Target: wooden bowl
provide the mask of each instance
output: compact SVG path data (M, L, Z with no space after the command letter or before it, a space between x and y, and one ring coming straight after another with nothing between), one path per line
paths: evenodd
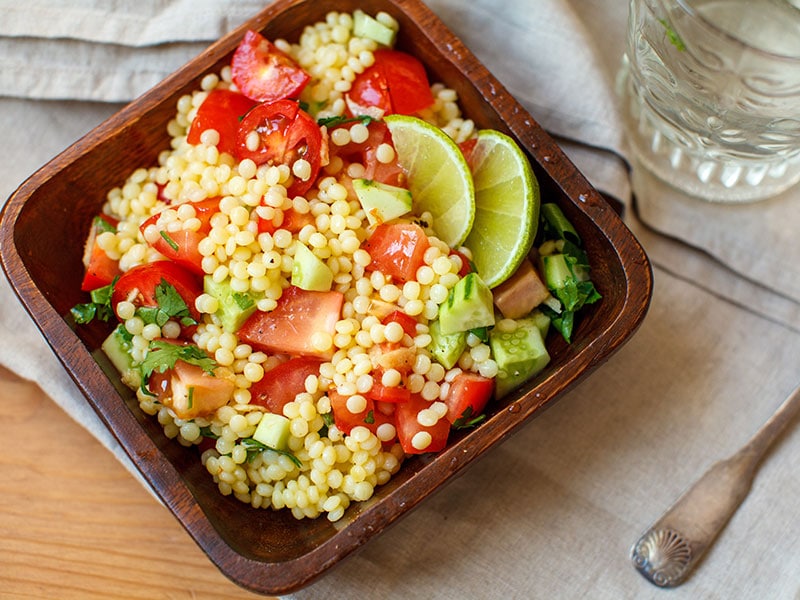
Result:
M184 67L71 146L24 182L8 201L2 215L2 264L14 289L75 382L157 494L219 569L234 582L255 592L280 595L302 588L389 526L474 461L556 400L568 388L603 362L641 325L652 293L652 272L644 251L609 204L596 192L540 126L429 9L416 0L338 0L324 3L311 0L279 0L251 20L217 42ZM221 70L247 28L260 30L269 38L297 39L304 25L323 19L328 10L352 11L358 7L371 14L384 9L401 23L398 47L418 56L427 66L432 81L442 81L457 91L464 111L479 127L499 129L514 137L530 157L545 199L557 202L582 236L593 266L592 277L603 298L580 317L571 346L554 337L549 342L553 360L543 373L513 394L490 406L487 420L475 429L457 434L444 452L408 459L397 475L368 501L351 505L343 519L333 525L325 519L296 521L288 511L258 510L220 493L194 452L166 438L157 422L141 412L132 393L118 383L118 378L98 348L109 329L100 325L74 331L64 318L72 306L87 299L80 291L83 244L92 216L98 213L108 189L120 185L135 167L156 164L159 151L168 147L167 122L173 117L178 97L197 87L204 74Z

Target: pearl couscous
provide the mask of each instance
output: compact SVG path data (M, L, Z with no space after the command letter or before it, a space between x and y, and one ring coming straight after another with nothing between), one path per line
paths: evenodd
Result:
M304 74L295 100L276 100L284 112L234 139L223 127L198 127L206 100L243 101L243 85L233 65L205 76L196 91L178 99L175 116L167 126L172 145L160 153L157 166L137 168L120 187L111 190L86 251L103 254L115 269L112 305L124 351L123 380L135 389L142 411L158 419L166 436L200 451L203 464L222 492L256 508L289 509L296 518L340 519L352 501L365 501L397 472L406 454L440 449L437 439L450 430L448 397L466 373L491 383L499 369L486 338L477 331L464 334L465 345L448 368L431 351L433 322L468 268L469 249L453 249L438 238L431 214L407 215L403 223L426 236L416 268L406 277L376 268L374 228L353 190L352 180L387 172L390 182L404 181L389 137L374 139L377 119L351 119L347 126L334 126L335 119L352 113L351 91L358 77L374 64L378 41L354 34L354 14L330 12L325 21L306 27L296 44L276 39L273 46ZM414 113L461 143L475 134L474 123L462 115L455 91L437 83L427 86L431 99ZM303 117L313 124L322 140L306 136L278 160L263 156L271 126ZM298 286L299 263L311 264L324 281ZM285 312L288 298L325 298L304 312ZM164 266L166 258L183 272L162 271L124 286L133 273ZM384 30L397 31L394 18L382 12L371 18ZM281 423L268 432L270 445L257 433L275 411ZM341 149L361 145L370 149L358 159ZM517 321L503 319L496 327L513 335ZM275 408L274 395L281 386L292 394ZM251 315L232 324L220 316L227 312ZM286 347L262 340L272 330ZM283 375L271 389L265 384L278 371ZM411 419L398 416L413 404ZM287 370L303 361L306 369ZM268 104L250 99L245 106Z

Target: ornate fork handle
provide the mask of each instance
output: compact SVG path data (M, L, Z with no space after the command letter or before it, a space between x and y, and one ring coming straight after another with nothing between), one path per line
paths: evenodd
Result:
M631 559L636 569L648 580L660 587L676 587L685 580L724 527L749 492L758 467L767 450L800 409L800 387L797 387L784 401L744 447L729 458L717 462L668 509L636 542L631 551Z

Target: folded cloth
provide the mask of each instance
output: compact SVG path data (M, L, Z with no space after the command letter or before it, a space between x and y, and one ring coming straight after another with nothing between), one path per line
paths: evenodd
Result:
M618 354L553 407L323 579L296 597L301 598L383 597L472 598L658 598L662 593L643 581L628 564L628 549L642 529L716 458L725 455L743 441L794 385L794 359L800 350L800 306L790 285L774 283L797 267L796 246L781 248L773 263L731 249L719 232L736 232L743 248L787 236L797 229L797 211L787 211L786 218L750 223L737 211L715 210L713 227L704 228L700 219L711 207L670 203L672 195L653 195L654 184L634 180L636 204L631 203L630 165L612 86L624 42L625 4L610 0L489 1L429 0L429 4L537 119L558 138L567 153L598 188L630 205L626 218L655 263L656 286L653 306L641 330ZM0 148L0 199L8 196L23 178L116 109L145 90L151 79L168 74L195 50L261 8L263 2L205 0L41 2L14 3L1 0L0 47L0 110L0 126L6 137ZM800 440L788 436L769 459L753 491L698 576L671 594L678 598L715 597L796 597L800 564L799 514L794 499L800 492L793 462ZM0 340L0 363L35 382L137 474L130 462L74 386L4 281L0 282ZM43 68L39 81L5 75L7 64L21 56ZM91 99L103 102L24 101L21 97ZM74 77L53 75L68 68Z

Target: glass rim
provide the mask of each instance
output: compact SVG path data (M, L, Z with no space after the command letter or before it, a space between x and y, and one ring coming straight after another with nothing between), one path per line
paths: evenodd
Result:
M793 55L777 53L749 43L737 36L722 28L712 20L702 14L693 6L692 0L675 0L675 4L686 14L696 20L700 21L709 29L733 43L753 52L770 58L797 64L800 64L800 53ZM777 0L797 12L798 18L800 21L800 7L794 5L786 0ZM664 0L658 0L663 4Z

